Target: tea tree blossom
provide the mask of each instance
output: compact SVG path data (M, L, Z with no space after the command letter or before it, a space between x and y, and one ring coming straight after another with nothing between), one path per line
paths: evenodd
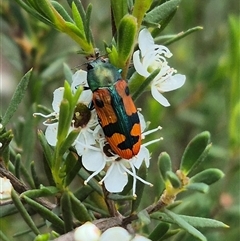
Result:
M174 90L180 88L185 82L186 77L180 74L176 74L177 71L169 66L165 58L169 58L173 55L166 46L154 44L154 41L150 33L147 29L143 29L139 34L138 42L140 50L135 51L133 55L133 60L134 66L138 74L145 77L145 78L149 77L152 72L157 69L160 69L160 71L150 84L152 96L161 104L166 107L171 105L168 101L162 94L162 93Z
M137 180L151 186L152 184L137 176L136 171L142 164L144 161L147 168L149 167L150 154L146 146L162 139L162 137L141 145L139 153L130 160L123 159L113 152L107 142L102 129L97 120L96 110L90 111L88 107L92 100L92 91L86 88L81 94L74 112L73 117L72 124L69 129L69 132L75 128L81 127L81 131L73 144L79 156L82 156L82 163L85 169L93 173L85 181L86 185L89 181L89 180L98 174L102 171L107 172L103 178L99 183L104 184L106 189L110 192L115 193L121 192L128 182L128 175L133 176L133 184L132 191L134 196L136 196L136 184ZM35 115L40 115L49 119L43 123L47 126L45 134L47 140L50 145L55 146L57 142L58 122L60 108L59 107L63 97L64 88L60 87L54 91L52 104L53 112L48 115L44 115L40 113L35 113ZM73 82L71 87L73 93L80 86L88 87L87 80L87 72L80 70L73 75ZM141 128L142 131L146 128L146 124L143 115L139 112L138 112ZM161 126L154 129L143 133L141 139L143 140L146 135L161 129ZM84 105L86 111L78 111L78 108L82 109ZM86 119L88 122L83 123L81 118ZM78 120L78 114L82 114ZM85 113L90 113L88 117Z
M73 115L73 119L71 127L69 128L69 132L75 128L81 127L81 130L76 140L78 143L82 142L87 145L91 145L95 143L95 141L93 137L91 128L97 125L97 118L95 110L90 111L88 107L91 102L92 98L92 92L89 90L84 90L81 94L79 98L78 103L76 107ZM41 113L34 113L34 117L35 116L39 115L49 119L42 123L47 126L45 133L46 139L50 145L55 146L57 142L58 119L59 115L60 108L60 104L63 99L64 88L60 87L53 92L53 100L52 104L53 112L48 115L45 115ZM71 85L72 92L75 92L79 86L88 87L88 85L86 80L87 76L87 72L82 70L78 70L73 76L73 81ZM79 146L78 152L81 152Z
M100 235L101 235L101 231L93 224L91 222L87 222L81 226L77 228L76 229L74 233L74 241L99 241Z
M148 185L152 186L152 184L146 181L139 177L136 173L136 169L139 169L144 161L146 166L148 169L150 162L150 154L146 146L162 139L161 138L142 144L140 150L138 154L132 158L128 160L120 158L117 154L109 153L112 155L106 155L106 141L102 129L99 125L94 132L95 138L100 146L88 146L82 156L82 163L85 168L93 173L85 181L85 185L92 178L98 174L103 170L106 170L106 174L100 182L101 185L104 182L106 188L109 192L116 193L121 192L127 183L128 181L128 175L131 175L133 178L133 186L132 188L133 196L136 196L136 184L137 180L138 180ZM142 134L142 140L147 135L151 133L161 129L159 126L158 128L148 131ZM142 116L139 112L140 120L140 124L143 120ZM141 126L145 126L144 122Z
M1 178L3 177L0 177L0 200L10 199L11 197L12 184L11 184L10 180L5 177Z

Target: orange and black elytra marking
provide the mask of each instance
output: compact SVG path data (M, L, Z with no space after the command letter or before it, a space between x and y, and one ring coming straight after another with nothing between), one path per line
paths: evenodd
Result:
M121 76L118 70L111 64L99 59L89 63L87 80L88 79L89 86L93 92L93 103L99 119L99 122L102 127L107 140L113 152L125 159L130 159L139 153L141 142L141 131L138 113L133 101L129 93L128 85L125 80L121 79Z

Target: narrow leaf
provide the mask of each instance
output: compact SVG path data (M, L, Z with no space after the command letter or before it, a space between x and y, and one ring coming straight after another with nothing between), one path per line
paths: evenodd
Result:
M181 182L178 177L175 173L171 171L167 171L166 176L167 178L170 182L172 186L173 187L177 189L178 188L180 188L182 184L181 183Z
M63 217L64 225L65 229L64 227L65 232L68 232L72 230L73 229L73 225L72 220L73 220L72 215L72 207L70 199L70 196L68 192L66 191L65 191L62 196L61 199L61 209Z
M7 110L6 111L2 119L2 125L5 126L9 121L17 109L24 96L26 90L32 73L32 69L25 74L19 83L14 93Z
M167 209L163 209L163 212L167 214L170 218L174 220L179 226L192 235L202 241L207 241L206 237L200 232L192 226L182 218L182 217Z
M67 12L61 4L60 4L56 1L51 1L52 6L53 6L62 17L65 21L72 22L73 24L73 21L69 14Z
M3 241L10 241L10 239L8 239L8 238L0 229L0 239Z
M121 0L115 1L117 0L111 0L111 8L114 19L115 24L116 28L118 28L121 20L128 12L128 10L127 1L125 0Z
M177 8L180 3L180 0L171 0L162 4L157 7L156 7L147 13L144 19L143 23L147 25L149 23L157 23L161 24L161 20L162 21L168 18Z
M35 210L44 218L48 220L50 222L55 226L61 230L63 231L64 229L64 223L62 219L61 219L55 214L50 210L46 208L37 202L31 199L26 196L23 196L24 201L27 203Z
M85 36L84 26L82 18L79 12L75 3L73 1L72 4L72 12L73 18L76 24L76 25L80 31L81 33L82 31L82 35Z
M20 200L17 194L13 188L11 193L12 199L16 207L23 218L33 232L37 235L40 233L38 229L33 221L31 217L28 213L24 206Z
M191 225L198 228L229 228L229 226L225 224L224 223L217 220L207 218L197 217L182 215L180 215L181 217L182 218Z
M39 130L38 133L38 137L40 141L41 146L43 150L45 156L49 167L51 168L52 167L53 159L53 151L49 144L48 144L46 139L45 136L41 130Z
M197 191L203 193L207 193L209 190L209 186L207 184L203 183L191 183L186 186L184 187L188 190L190 190Z
M204 131L196 136L190 141L185 150L182 157L180 166L180 170L186 175L197 165L201 159L201 156L204 154L205 148L206 150L210 141L210 134L208 131Z
M132 15L137 18L138 26L138 28L140 28L143 18L145 14L150 7L153 1L154 0L135 0L133 10Z
M164 222L160 222L151 233L148 238L152 241L157 241L161 239L161 237L162 237L166 234L170 227L170 225L169 224Z
M73 213L76 218L81 222L92 221L91 217L88 212L87 208L83 205L81 201L76 198L71 192L70 194L70 198L72 206L74 211Z
M119 57L119 63L117 67L121 68L124 72L124 68L133 51L135 44L135 40L137 32L137 23L136 18L131 15L126 15L121 21L118 30L118 35L117 46ZM123 74L122 72L122 74L124 78L124 73Z
M220 170L216 168L210 168L198 173L194 176L190 178L190 183L200 183L200 182L204 183L208 185L210 185L216 182L223 177L224 177L224 173Z
M170 171L172 171L172 165L170 156L166 152L162 152L159 157L158 160L158 166L162 177L164 181L167 181L168 180L167 176L167 172Z

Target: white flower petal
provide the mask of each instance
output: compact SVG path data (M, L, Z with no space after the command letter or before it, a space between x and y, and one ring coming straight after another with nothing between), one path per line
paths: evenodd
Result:
M55 124L48 125L45 132L45 136L47 140L48 143L52 146L56 146L57 140L57 139L58 123L53 123Z
M62 100L63 98L64 89L65 88L61 87L57 89L53 92L53 98L52 107L55 112L59 113L60 107L59 109Z
M118 227L114 227L107 229L101 236L99 240L100 241L129 241L131 240L131 236L124 228Z
M82 163L84 167L88 170L93 172L99 170L100 168L104 163L105 162L104 157L100 151L100 148L99 151L90 149L87 149L82 156Z
M11 195L12 185L9 179L5 177L1 178L3 177L0 177L0 200L9 199L11 198Z
M154 50L154 44L155 46L153 38L150 33L145 27L144 29L140 31L138 40L139 48L140 48L142 57L144 57L147 52L150 51Z
M167 79L161 83L160 88L162 92L166 92L174 90L179 88L182 87L185 82L186 78L186 76L184 75L178 74L176 74L172 76Z
M131 241L151 241L151 240L145 237L140 235L136 235Z
M80 85L84 85L82 86L88 87L87 78L87 72L83 70L79 70L75 72L72 77L73 83L72 81L71 88L72 92L74 93L79 86Z
M143 66L142 62L141 61L140 57L139 53L140 54L139 50L138 50L134 52L133 56L133 60L134 66L138 74L139 74L145 77L147 77L151 74L147 71L147 67L149 66Z
M146 128L146 123L143 115L138 111L139 121L140 119L141 132L143 132Z
M151 88L152 97L153 96L155 100L156 100L161 104L166 107L170 106L170 104L166 98L153 86Z
M148 168L150 164L149 159L150 161L150 155L149 151L145 146L141 146L140 150L136 157L137 158L132 158L134 166L138 169L139 169L142 164L143 160L145 160L146 167Z
M88 222L75 229L74 234L74 241L98 241L101 234L101 231L93 224L89 222Z
M93 95L91 90L83 90L81 94L78 101L82 103L87 105L92 101L92 97Z
M104 180L105 186L108 191L114 193L121 192L127 183L128 182L128 178L127 174L123 169L121 166L121 164L117 162L113 162L106 174L106 178Z

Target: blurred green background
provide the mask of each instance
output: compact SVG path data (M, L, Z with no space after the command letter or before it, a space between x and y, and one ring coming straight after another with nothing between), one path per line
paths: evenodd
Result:
M239 79L240 59L240 30L239 1L197 0L183 0L174 18L161 34L175 34L196 26L203 26L203 30L194 33L179 41L168 46L174 56L169 61L169 65L177 69L179 73L186 75L186 83L181 89L165 94L172 106L166 108L161 107L151 96L149 92L144 93L137 101L136 105L141 108L146 120L151 122L150 129L160 125L164 128L160 133L164 139L161 143L151 146L152 156L148 180L154 180L156 174L158 155L163 151L168 152L174 162L174 168L177 170L184 149L191 138L202 131L207 130L211 133L213 146L207 159L198 170L210 167L220 168L226 175L222 180L211 186L209 194L193 194L181 195L184 200L179 213L217 219L229 225L230 229L209 229L201 230L209 241L240 241L240 170L239 166L240 144L240 83ZM63 70L63 63L67 63L73 70L79 67L87 61L77 53L79 47L68 37L39 22L18 7L13 1L6 0L0 2L1 10L1 53L0 114L4 114L16 86L21 78L30 68L34 69L33 76L24 99L8 127L13 129L15 137L13 144L14 150L20 152L27 167L33 159L42 169L41 163L42 153L36 138L36 128L42 128L41 122L32 118L32 113L36 111L36 104L45 105L51 109L52 93L56 87L63 86L64 77ZM93 32L97 46L103 51L103 40L109 43L111 38L109 2L97 0L87 1L81 0L86 5L91 1L93 5L92 22ZM13 234L28 228L18 214L5 218L0 218L0 229L7 233L11 240L33 240L30 234L21 237L11 238ZM162 187L156 185L152 188L146 188L147 196L142 205L149 205L156 195L161 193ZM184 233L172 240L195 241L193 237ZM59 1L63 3L69 9L65 1ZM7 207L0 206L2 211ZM41 180L44 184L44 175Z

